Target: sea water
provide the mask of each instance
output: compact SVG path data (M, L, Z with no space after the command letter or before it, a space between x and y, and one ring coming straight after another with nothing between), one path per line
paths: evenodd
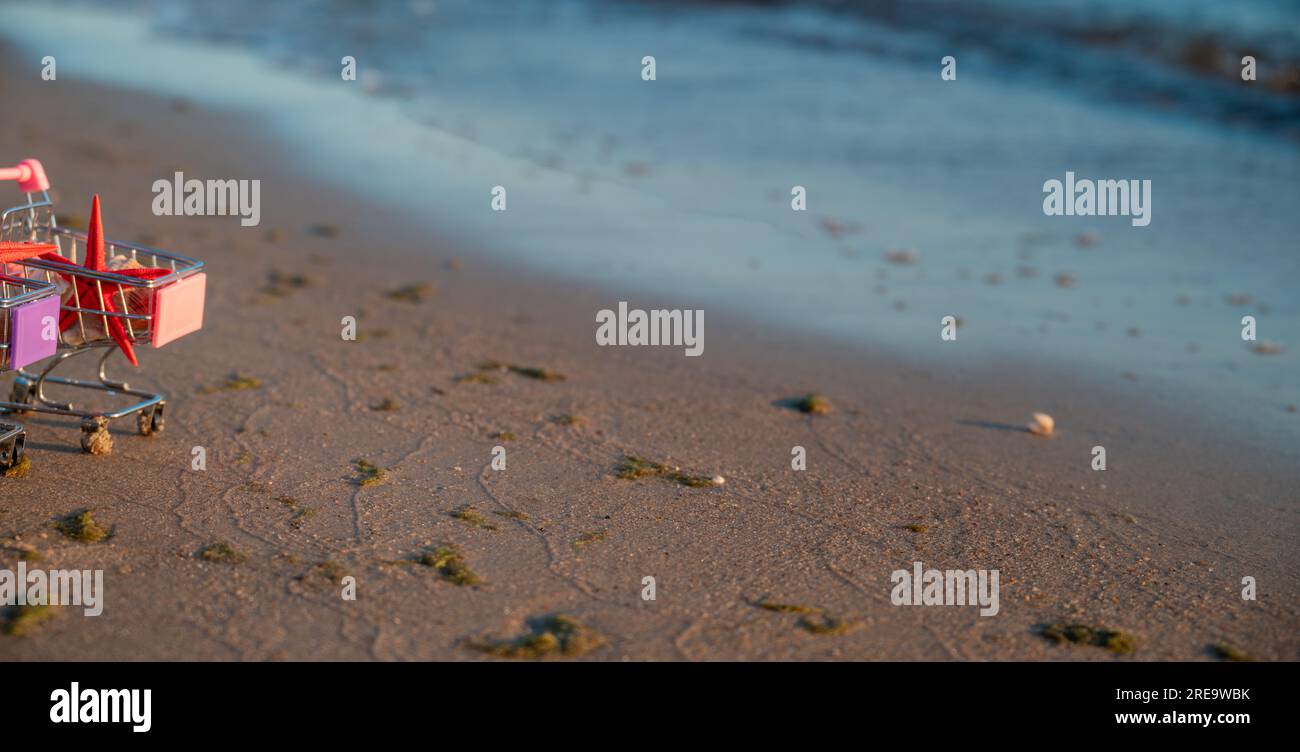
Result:
M1179 64L1207 33L1222 39L1223 55L1244 45L1257 50L1262 77L1300 56L1300 11L1286 2L1216 3L1188 0L1139 4L1074 0L948 4L904 3L791 4L778 8L562 0L481 3L466 1L275 3L220 3L4 5L3 33L33 56L56 55L61 75L92 78L254 111L287 152L319 176L435 222L442 237L550 271L616 287L634 307L724 307L785 326L886 348L945 367L977 358L1048 362L1121 383L1121 376L1196 410L1210 404L1253 430L1300 437L1300 350L1300 98L1228 81ZM1093 179L1150 180L1151 223L1138 227L1125 216L1051 216L1043 211L1043 184L1071 172ZM1282 344L1281 353L1258 355L1240 335L1244 315L1256 317L1258 339ZM940 321L950 314L963 322L955 342L940 340ZM344 56L356 59L357 81L339 75ZM506 212L490 210L497 187L509 194ZM945 56L956 59L955 80L940 77ZM791 208L796 186L805 193L806 211ZM645 56L655 57L655 80L643 77Z

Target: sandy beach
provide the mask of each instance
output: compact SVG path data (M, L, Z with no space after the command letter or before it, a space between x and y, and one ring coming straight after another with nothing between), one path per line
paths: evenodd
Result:
M0 83L2 160L42 159L66 224L87 217L92 194L100 194L107 235L202 258L209 266L204 330L141 356L141 367L121 378L168 393L168 426L160 436L140 437L123 421L110 457L85 456L73 421L25 414L32 468L26 477L0 480L0 568L25 559L43 567L105 570L105 611L93 619L67 609L26 636L0 635L0 660L500 660L480 647L517 637L547 618L565 614L601 636L579 660L1214 660L1224 644L1260 660L1300 660L1300 499L1295 449L1172 407L1155 388L1023 361L945 368L756 323L707 304L705 355L687 359L678 348L600 348L593 342L594 313L626 300L648 308L701 305L529 272L484 248L451 243L426 229L439 207L418 218L325 186L276 157L278 146L248 114L62 78L45 84L5 49ZM263 180L261 226L246 229L233 217L154 217L148 185L179 170L194 176L254 175ZM1000 611L892 605L890 575L917 562L941 569L998 569L1001 574ZM1053 623L1121 630L1137 644L1130 653L1056 642L1039 633ZM95 544L70 540L52 523L87 507L112 536ZM665 474L619 477L629 455L726 482L696 488ZM804 414L786 402L814 391L833 406L827 414ZM1056 436L1041 439L1023 428L1035 410L1056 418ZM457 567L421 558L440 549L459 553ZM1090 468L1095 444L1107 447L1108 469ZM346 315L358 321L356 341L339 336ZM1241 580L1258 581L1258 600L1242 600ZM356 601L339 598L345 575L356 580ZM806 448L807 469L791 469L793 447ZM207 469L192 470L192 448L202 446ZM494 446L505 447L506 469L492 469ZM655 577L656 599L641 598L646 576ZM456 584L466 567L478 584Z

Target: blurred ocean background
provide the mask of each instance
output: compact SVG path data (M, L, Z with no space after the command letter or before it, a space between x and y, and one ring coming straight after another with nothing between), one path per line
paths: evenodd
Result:
M95 79L252 111L292 157L327 179L436 225L440 238L625 292L634 307L728 308L764 321L895 350L951 368L995 357L1046 362L1143 388L1196 409L1217 405L1241 427L1294 439L1300 432L1300 135L1300 4L1292 0L1150 0L843 1L686 3L566 0L267 3L225 2L2 3L3 35L33 56L56 55L61 76ZM1152 224L1134 228L1127 217L1045 217L1042 184L1067 172L1094 179L1151 179ZM1256 316L1260 338L1282 349L1261 355L1239 337L1242 315ZM939 320L949 314L963 320L957 344L939 342ZM1258 81L1242 82L1240 59L1249 53L1258 59ZM505 185L509 211L490 212L490 190ZM808 211L791 211L791 187L806 187ZM358 81L340 80L343 56L357 58ZM957 59L957 81L941 81L941 57ZM641 80L642 57L656 57L657 81Z

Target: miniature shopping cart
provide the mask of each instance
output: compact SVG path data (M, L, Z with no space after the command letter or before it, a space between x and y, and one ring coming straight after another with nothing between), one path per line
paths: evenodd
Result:
M0 218L0 242L17 241L52 244L58 251L6 264L5 272L31 285L52 287L60 296L55 317L59 320L57 350L38 372L19 366L8 402L0 401L0 410L19 413L33 411L81 418L82 446L87 452L102 453L112 448L107 426L112 420L135 415L139 432L145 436L163 431L165 395L130 388L127 383L110 379L106 373L107 360L124 344L160 347L202 327L206 279L202 261L129 243L104 240L107 257L123 263L114 270L94 269L78 264L87 257L87 232L58 227L44 171L37 160L26 160L14 168L0 169L0 179L16 179L28 203L5 210ZM126 395L139 400L114 410L87 410L46 396L47 384L105 392L113 396ZM101 351L95 381L50 375L61 364L88 351ZM125 268L149 269L151 277L132 276Z

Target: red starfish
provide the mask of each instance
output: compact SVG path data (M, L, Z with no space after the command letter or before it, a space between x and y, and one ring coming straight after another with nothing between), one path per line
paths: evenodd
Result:
M0 264L5 264L26 259L34 256L56 251L58 247L52 244L40 244L25 241L21 242L0 242Z
M111 314L118 312L113 298L121 291L122 284L106 282L60 273L70 285L76 286L73 301L76 308L88 308L97 298L99 302L98 309ZM107 273L105 246L100 211L99 197L96 193L93 200L91 216L86 241L85 269ZM109 334L133 366L138 365L131 342L120 317L106 316ZM170 270L159 268L138 268L111 271L112 274L148 280L167 275ZM65 331L78 322L79 313L65 308L60 318L60 330ZM75 266L73 262L54 252L42 254L42 259Z

